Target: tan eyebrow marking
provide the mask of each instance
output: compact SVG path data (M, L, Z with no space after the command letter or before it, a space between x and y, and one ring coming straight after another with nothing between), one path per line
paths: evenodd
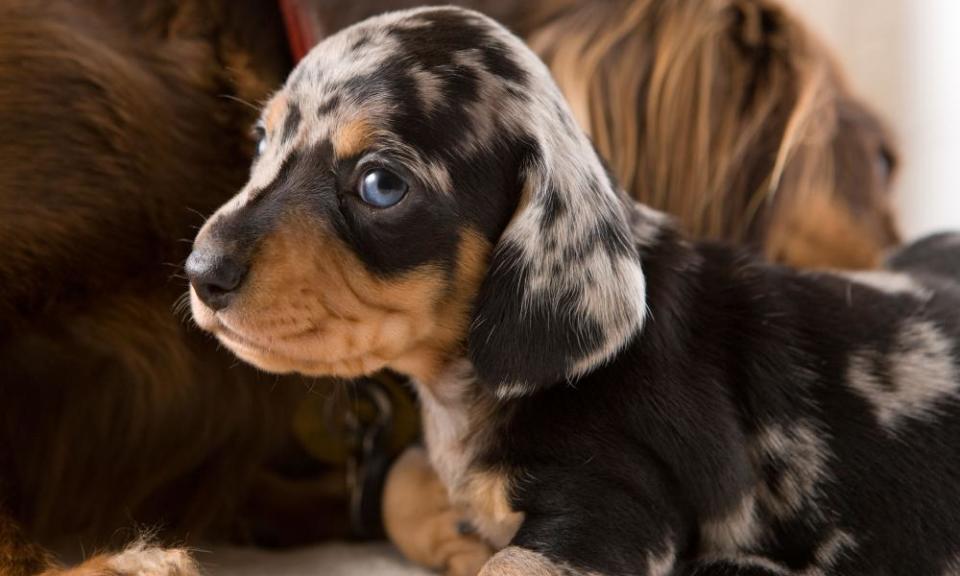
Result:
M342 158L353 156L362 152L372 142L374 131L371 125L364 119L357 119L349 122L339 127L333 137L332 140L334 150L337 157Z

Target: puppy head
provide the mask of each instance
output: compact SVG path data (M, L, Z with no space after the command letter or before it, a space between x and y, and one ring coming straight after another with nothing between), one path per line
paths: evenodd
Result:
M491 20L472 12L449 7L397 12L368 20L325 40L307 56L264 110L258 129L264 137L247 186L211 217L198 236L189 263L194 318L241 358L268 371L352 377L388 367L428 382L448 359L469 355L482 379L502 395L514 395L585 372L613 355L641 328L645 307L644 280L628 222L627 205L613 186L588 140L579 130L545 67L521 42Z

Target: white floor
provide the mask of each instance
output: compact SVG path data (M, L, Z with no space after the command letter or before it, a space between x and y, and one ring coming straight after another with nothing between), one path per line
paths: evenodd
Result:
M431 576L431 573L415 567L403 559L398 552L387 544L332 544L290 551L276 552L250 548L216 548L206 552L198 552L197 557L203 564L205 573L209 576L422 576Z

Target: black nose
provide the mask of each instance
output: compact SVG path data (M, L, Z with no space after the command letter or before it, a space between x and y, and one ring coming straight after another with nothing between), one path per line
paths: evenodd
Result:
M247 272L247 266L236 259L222 254L213 254L199 250L194 250L187 260L185 268L190 282L201 301L214 310L221 310L227 307L246 276Z

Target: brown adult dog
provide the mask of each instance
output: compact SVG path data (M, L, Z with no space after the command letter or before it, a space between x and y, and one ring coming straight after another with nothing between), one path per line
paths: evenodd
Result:
M229 358L174 314L173 306L186 285L174 277L201 218L232 193L245 176L253 145L247 136L252 112L229 97L257 101L279 82L290 64L276 8L262 2L37 2L7 0L0 5L0 239L0 491L0 574L7 576L57 572L56 564L37 542L97 548L133 522L162 525L174 533L197 536L223 521L231 521L267 458L289 427L291 402L303 388L266 379ZM69 574L189 574L194 570L187 554L139 545L118 556L93 558Z
M6 248L0 258L0 506L0 574L33 574L55 566L36 541L53 543L81 534L89 547L132 521L164 521L173 532L200 534L204 527L230 520L278 437L299 389L268 385L175 320L170 310L183 285L169 278L187 251L177 240L191 236L201 217L233 193L245 177L250 153L245 137L253 115L223 94L255 102L266 97L290 67L278 14L267 2L157 1L133 5L115 0L37 3L6 0L0 7L0 123L6 136L0 143L0 236ZM662 20L701 29L715 9L721 16L706 34L648 34L655 11L666 11L673 3L539 1L535 4L487 0L467 3L496 15L526 35L548 60L580 117L617 174L639 198L677 213L692 232L754 242L781 259L801 264L872 265L882 247L893 241L886 195L888 145L872 116L847 94L826 54L774 6L756 2L688 3L687 19ZM654 68L636 66L635 54L658 54L669 37L703 48L684 70L685 80L659 75L659 108L630 102L649 102ZM720 85L696 105L668 96L676 87L692 87L709 70L736 70L742 78L755 78L741 94ZM323 2L331 30L403 0L352 2L353 12ZM141 562L170 560L167 571L190 569L183 555L136 548L114 571L135 571ZM634 152L657 117L675 119L662 144ZM680 130L676 121L707 110L733 128L721 134L697 121ZM428 544L429 563L444 564L464 542L455 538L445 547ZM760 186L743 175L770 172L779 165L779 187ZM820 183L808 157L835 167L837 178ZM684 180L675 175L697 175L691 167L711 166L709 181ZM110 558L98 558L81 568L88 572L107 569ZM666 184L654 197L639 184L654 181ZM588 63L593 75L578 77L567 72ZM804 117L828 122L807 133ZM832 118L845 130L830 131ZM442 529L456 536L450 521Z

